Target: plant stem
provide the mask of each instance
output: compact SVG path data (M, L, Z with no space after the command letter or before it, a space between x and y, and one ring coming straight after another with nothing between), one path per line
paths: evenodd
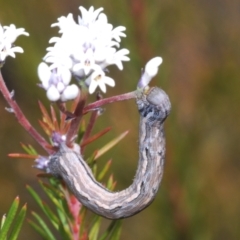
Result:
M99 100L93 103L89 104L84 108L83 113L85 114L90 111L93 110L94 110L106 104L108 104L114 102L127 100L131 99L136 98L136 91L132 91L134 92L131 92L115 96Z
M71 146L77 135L77 131L78 132L81 119L82 119L84 106L85 105L86 97L84 94L83 96L81 96L79 100L73 115L76 117L72 120L71 121L70 127L67 133L66 138L66 144L69 146Z
M72 143L78 131L80 122L83 115L90 111L95 110L101 106L107 104L119 101L128 100L136 97L137 94L136 91L132 91L134 92L131 92L115 96L108 98L102 99L90 104L85 107L84 107L86 99L86 95L82 96L81 97L76 108L74 113L75 117L71 122L70 128L67 134L66 144L70 146ZM93 118L92 121L94 122ZM97 116L93 117L94 118Z
M82 143L86 141L89 138L92 131L95 123L99 115L98 111L96 110L97 111L93 111L91 114L86 130L81 140ZM103 97L99 94L97 94L97 100L101 100L102 98ZM81 152L83 155L84 149L84 147L81 147Z
M43 149L50 153L50 151L47 147L48 143L46 141L36 130L30 123L25 116L15 100L14 101L14 96L10 93L6 86L5 82L0 71L0 91L2 92L3 96L12 109L9 109L13 112L16 117L18 121L29 134L41 145Z

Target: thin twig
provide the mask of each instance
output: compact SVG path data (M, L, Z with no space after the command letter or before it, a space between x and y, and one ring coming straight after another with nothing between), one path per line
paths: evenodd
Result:
M136 91L132 91L134 92L131 92L115 96L99 100L93 103L89 104L84 108L83 113L84 114L92 110L94 110L106 104L108 104L114 102L127 100L131 99L136 98Z
M85 142L85 140L89 138L93 129L94 125L95 124L97 119L99 115L98 110L94 110L96 111L93 111L90 117L86 130L82 138L81 142ZM97 96L97 100L101 100L102 98L102 97L98 92ZM84 149L84 147L81 147L81 152L83 155Z
M74 112L74 114L75 118L71 120L70 128L69 129L67 133L66 140L66 144L69 146L71 146L78 132L81 119L82 119L84 106L85 105L86 97L85 95L81 95L81 96Z
M3 96L11 108L11 112L13 112L16 117L18 121L27 132L39 143L46 152L50 153L52 151L46 146L50 145L48 143L37 131L30 123L25 116L15 100L14 101L14 96L10 93L5 84L5 83L0 70L0 91L2 92Z

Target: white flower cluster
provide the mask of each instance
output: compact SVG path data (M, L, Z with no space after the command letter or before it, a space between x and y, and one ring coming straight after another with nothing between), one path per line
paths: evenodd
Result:
M0 64L4 62L7 56L11 56L11 57L15 58L15 54L16 52L23 53L23 49L22 48L17 46L13 46L13 44L17 38L18 36L22 35L29 36L29 35L25 30L24 28L19 28L17 29L14 24L12 24L9 26L2 26L0 23Z
M126 49L119 49L121 40L121 37L125 37L125 27L121 26L113 28L112 24L108 23L107 16L102 12L103 8L95 9L92 7L88 10L80 6L81 16L78 16L78 23L75 22L71 13L66 17L60 17L57 23L52 24L52 27L58 26L61 36L51 38L49 42L55 44L51 47L47 48L48 53L46 55L43 60L47 63L50 64L49 69L61 73L69 71L76 79L85 83L89 90L89 93L93 93L98 86L103 92L106 92L106 84L113 87L115 83L113 79L106 76L105 69L110 65L116 65L121 71L123 68L122 61L129 61L129 57L125 56L130 52ZM49 78L49 85L45 84L46 78L45 80L41 78L41 73L44 69L39 67L40 79L44 88L49 92L49 88L55 87L54 93L57 88L56 83L53 78ZM62 91L59 91L59 99L63 100ZM58 99L55 96L51 97L48 93L49 100ZM61 74L58 74L58 79L60 79ZM68 82L62 79L61 82Z
M71 74L69 70L68 69L60 68L55 69L51 71L47 64L43 62L38 66L38 75L42 82L41 87L43 87L46 91L47 96L50 101L59 101L57 100L66 101L71 100L76 98L79 92L79 88L74 84L70 85L69 84L71 80Z

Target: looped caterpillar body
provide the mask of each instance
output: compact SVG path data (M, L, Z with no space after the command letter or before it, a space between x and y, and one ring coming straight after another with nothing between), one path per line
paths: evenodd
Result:
M139 134L139 157L137 171L132 184L127 188L119 192L112 192L96 181L90 169L84 160L80 153L75 152L74 150L67 147L64 143L60 144L59 151L55 154L51 156L48 165L48 169L53 175L62 177L66 184L76 197L82 204L96 213L106 218L113 219L127 218L139 212L148 206L154 199L158 190L162 178L165 155L165 141L163 125L164 122L170 112L171 106L168 96L162 89L156 87L151 89L146 93L142 92L138 94L136 101L140 115Z

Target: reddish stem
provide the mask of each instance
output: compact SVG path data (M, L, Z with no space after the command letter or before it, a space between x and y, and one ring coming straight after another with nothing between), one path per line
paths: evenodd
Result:
M85 147L92 142L96 140L111 130L111 129L112 128L109 127L105 128L105 129L90 137L83 141L82 140L80 146L81 148L81 153L83 153Z
M134 92L131 92L115 96L99 100L93 103L89 104L83 109L83 113L85 114L90 111L93 110L94 110L106 104L108 104L114 102L127 100L131 99L136 98L136 91L132 91Z
M66 140L66 144L70 147L75 139L75 135L76 136L79 129L80 122L82 118L83 114L83 111L86 100L86 96L84 94L79 100L79 101L74 112L74 114L75 118L72 120L71 121L70 127L67 133Z
M80 122L83 115L90 111L95 110L101 106L107 104L114 102L132 99L132 98L136 98L136 91L135 91L124 94L120 95L119 95L104 99L99 100L84 107L86 99L86 96L82 96L79 101L74 113L75 118L71 121L70 129L69 130L67 134L66 144L70 146L71 146L72 143L78 131Z
M47 148L48 143L46 141L32 126L25 116L20 108L14 99L14 95L13 97L5 85L5 83L0 70L0 91L2 92L3 96L10 106L12 110L18 121L29 134L43 147L46 152L50 153L50 149Z
M87 139L88 139L93 129L95 123L98 117L98 111L94 111L94 113L93 111L90 117L89 122L87 126L86 130L81 141L81 142L85 142L86 140ZM83 153L85 149L84 145L82 148L81 146L81 152L83 155Z
M88 139L93 129L95 123L99 115L97 110L95 111L93 111L90 117L89 122L87 126L86 130L81 141L81 142L85 142L86 139ZM97 94L97 100L101 100L102 98L103 97L99 94ZM83 154L84 151L84 147L81 147L81 153Z

